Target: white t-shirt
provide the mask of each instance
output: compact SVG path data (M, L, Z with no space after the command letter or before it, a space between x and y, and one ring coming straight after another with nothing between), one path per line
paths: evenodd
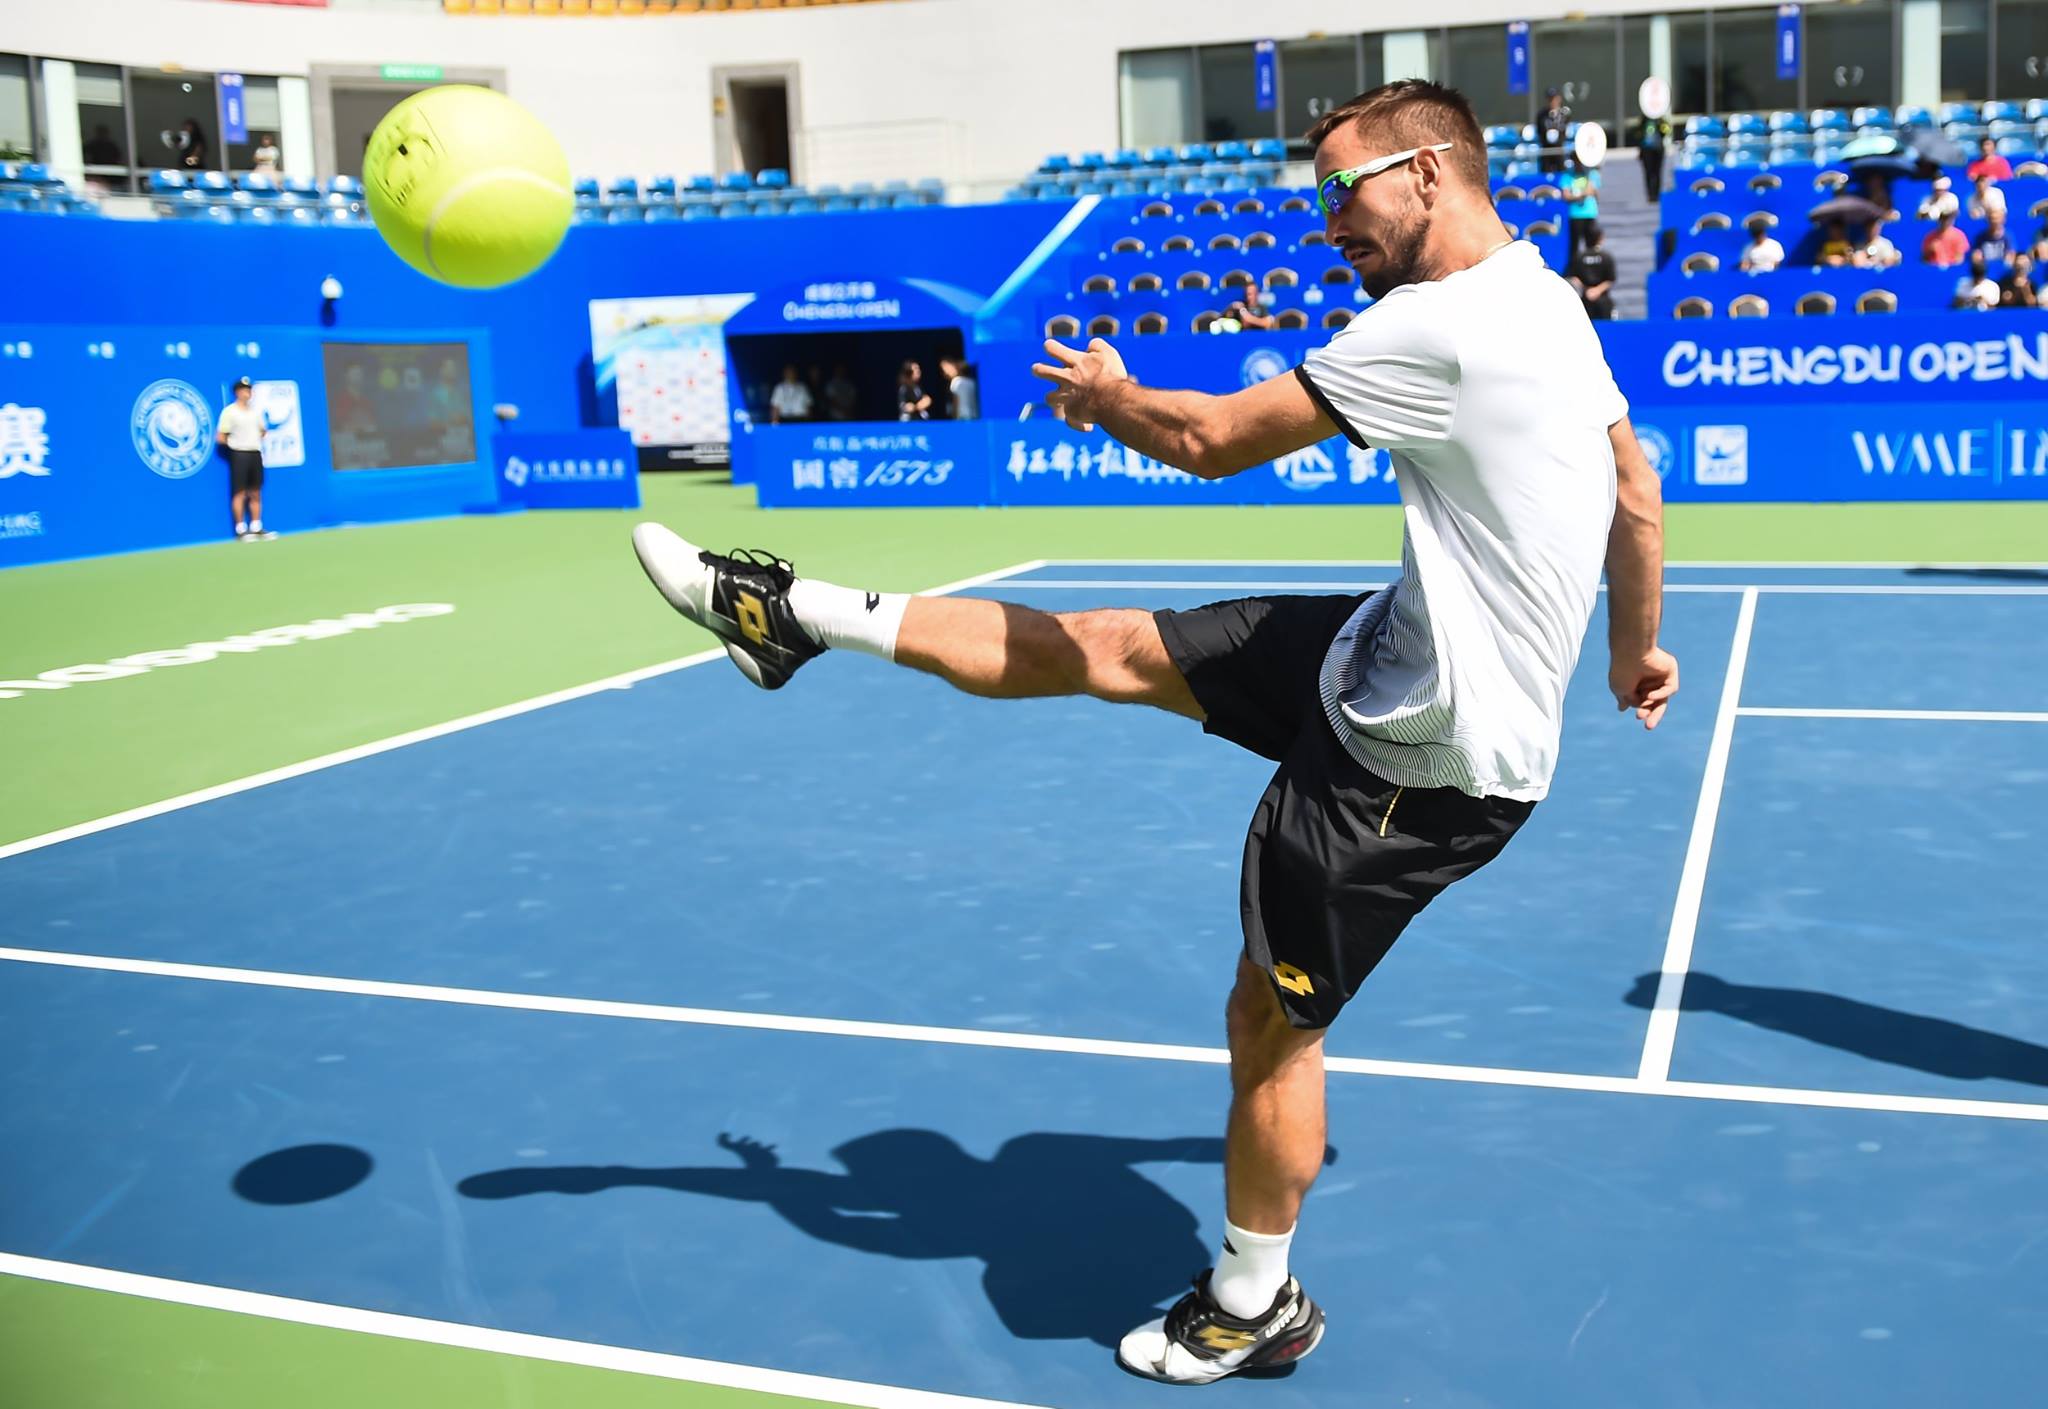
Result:
M1517 241L1446 279L1401 286L1373 304L1304 361L1299 376L1352 442L1388 451L1405 510L1401 580L1367 600L1333 642L1320 684L1330 724L1355 758L1388 781L1414 787L1452 786L1473 795L1535 800L1547 794L1558 754L1564 696L1595 603L1616 497L1616 470L1608 431L1628 410L1578 296L1528 242Z
M2000 306L2001 290L1998 283L1988 277L1980 280L1966 273L1958 282L1956 289L1955 302L1962 307L1983 310L1991 310Z
M1980 194L1973 194L1969 204L1969 213L1972 219L1988 219L1993 212L2002 216L2007 213L2006 194L1995 185L1990 185Z
M770 398L771 408L783 419L801 419L810 417L813 404L810 390L801 382L777 382Z
M1785 257L1783 246L1773 237L1766 236L1764 240L1747 246L1743 249L1740 261L1740 269L1760 272L1776 270L1782 263Z
M1959 213L1959 203L1953 191L1938 191L1931 193L1921 204L1916 213L1918 218L1924 220L1938 220L1944 212L1952 216Z
M252 404L246 407L230 402L222 411L218 420L216 434L225 433L227 448L237 451L261 451L264 433L263 415Z

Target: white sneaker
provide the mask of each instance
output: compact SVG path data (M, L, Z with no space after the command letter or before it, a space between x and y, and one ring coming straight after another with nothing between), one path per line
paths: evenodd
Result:
M732 661L751 682L765 689L779 689L800 666L825 650L803 628L790 609L787 595L795 577L789 564L759 551L722 555L702 551L661 524L643 523L634 529L633 544L643 570L673 608L719 637Z
M1163 1316L1128 1333L1120 1343L1117 1359L1124 1368L1146 1378L1177 1384L1207 1384L1233 1374L1284 1371L1314 1350L1325 1330L1323 1311L1304 1294L1297 1280L1290 1278L1264 1316L1248 1320L1232 1317L1208 1297L1209 1271L1197 1276L1193 1288Z

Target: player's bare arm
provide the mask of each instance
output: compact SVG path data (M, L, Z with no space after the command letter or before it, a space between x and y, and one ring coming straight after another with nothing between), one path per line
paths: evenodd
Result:
M1059 416L1075 429L1101 428L1114 439L1137 452L1206 479L1224 478L1340 433L1294 376L1275 377L1239 392L1223 395L1145 388L1130 377L1116 349L1099 337L1080 350L1049 339L1044 346L1053 361L1033 365L1034 374L1055 385L1047 400Z
M1610 687L1621 711L1633 710L1646 729L1655 729L1679 684L1677 659L1657 645L1661 616L1663 545L1661 486L1625 417L1609 428L1617 472L1617 500L1606 561L1609 589Z

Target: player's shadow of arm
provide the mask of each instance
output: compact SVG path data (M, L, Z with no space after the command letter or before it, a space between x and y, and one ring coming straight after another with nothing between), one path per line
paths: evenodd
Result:
M1680 1006L1683 1013L1714 1013L1869 1059L1958 1080L1995 1079L2048 1087L2048 1047L1946 1020L1892 1009L1818 991L1730 983L1712 975L1695 972L1687 975ZM1641 974L1623 1001L1640 1008L1653 1008L1660 974Z

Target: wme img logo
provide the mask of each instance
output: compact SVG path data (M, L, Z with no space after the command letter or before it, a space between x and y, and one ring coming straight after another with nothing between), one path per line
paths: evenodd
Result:
M131 417L131 435L139 457L150 470L167 479L184 479L196 473L213 455L212 409L196 388L178 379L162 379L147 386L136 400Z

